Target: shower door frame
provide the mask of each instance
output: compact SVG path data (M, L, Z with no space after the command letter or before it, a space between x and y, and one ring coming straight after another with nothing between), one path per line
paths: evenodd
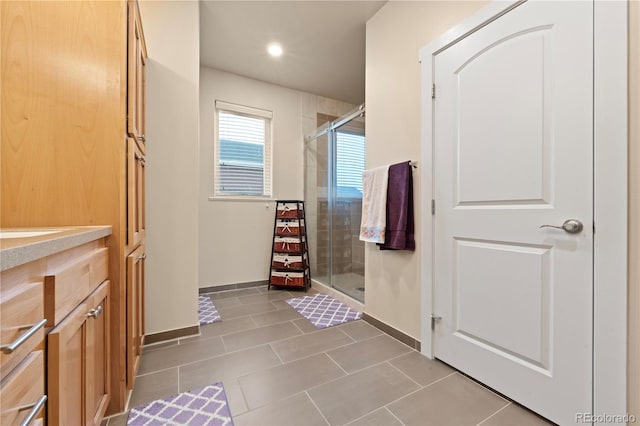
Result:
M333 286L333 234L335 198L337 190L337 171L335 165L337 161L337 152L336 148L337 140L337 130L354 119L365 116L365 104L363 103L343 116L336 119L321 126L314 134L310 135L305 138L305 145L307 145L312 141L326 134L327 136L327 202L329 235L328 244L329 252L327 270L328 283L321 283L351 298L361 303L365 303L346 293ZM307 184L307 176L305 172L304 177L304 187L306 192ZM305 154L304 159L304 163L305 171L307 168L307 157ZM316 243L317 245L317 234L316 236ZM316 254L318 250L316 245ZM311 277L313 281L313 273Z

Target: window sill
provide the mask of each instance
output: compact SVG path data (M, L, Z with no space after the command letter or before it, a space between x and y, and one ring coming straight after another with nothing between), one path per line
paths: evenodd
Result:
M270 197L234 196L209 196L207 201L212 201L217 202L221 201L224 202L228 201L239 202L275 202L277 198Z

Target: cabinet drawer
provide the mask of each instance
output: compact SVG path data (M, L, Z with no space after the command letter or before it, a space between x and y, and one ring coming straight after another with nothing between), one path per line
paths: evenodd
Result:
M108 248L101 248L93 251L66 266L55 274L45 276L45 315L48 321L47 326L55 326L77 305L83 300L101 283L107 278L108 268Z
M0 344L4 346L13 344L16 349L4 347L0 354L0 371L2 378L13 369L28 354L36 348L40 348L44 338L44 324L40 323L44 320L44 291L42 282L33 282L16 286L8 291L3 291L0 296Z
M42 417L44 404L43 397L45 395L44 378L44 358L42 350L30 353L23 362L8 376L3 380L0 386L0 405L1 409L0 418L0 424L7 425L14 425L21 424L31 412L38 410L37 417ZM40 400L41 404L37 404Z

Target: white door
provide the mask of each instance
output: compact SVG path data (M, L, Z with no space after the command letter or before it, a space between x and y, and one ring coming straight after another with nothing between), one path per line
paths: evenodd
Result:
M434 219L434 312L442 317L434 331L434 356L559 424L575 423L575 413L592 412L592 357L593 137L592 133L593 95L593 3L588 1L551 2L530 0L437 54L434 61L434 189L437 210ZM585 224L581 232L571 233L559 228L539 228L545 224L561 226L569 218Z

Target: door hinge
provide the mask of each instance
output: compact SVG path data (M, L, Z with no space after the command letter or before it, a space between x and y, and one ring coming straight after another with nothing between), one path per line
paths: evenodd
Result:
M435 208L436 210L435 203L435 199L432 199L431 202L431 211L432 215L435 215Z
M435 329L435 325L436 321L440 321L442 318L441 316L437 316L437 315L432 314L430 315L431 325L431 330L434 331Z
M432 85L432 99L435 99L436 93L436 86L434 82Z

